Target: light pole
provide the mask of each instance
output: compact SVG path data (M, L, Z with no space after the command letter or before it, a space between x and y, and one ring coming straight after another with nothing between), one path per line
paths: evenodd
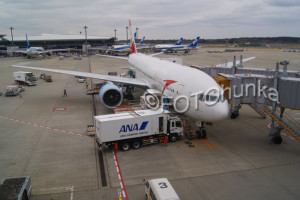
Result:
M126 25L126 34L127 38L126 36L127 40L126 41L128 45L128 27Z
M80 36L82 34L81 30L80 32Z
M117 29L114 29L115 35L115 40L117 38L116 35Z
M136 43L138 39L138 32L139 28L136 28Z
M87 28L89 27L86 26L82 27L85 29L85 34L86 44L87 46Z
M14 45L13 36L13 32L14 28L12 27L10 27L12 40L12 45L11 43L12 47Z

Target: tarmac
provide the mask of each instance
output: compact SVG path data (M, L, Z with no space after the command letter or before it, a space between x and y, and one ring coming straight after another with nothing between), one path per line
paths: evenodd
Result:
M208 139L193 140L191 145L186 144L184 139L175 143L159 144L143 147L137 150L130 150L126 152L118 151L118 158L129 199L136 200L145 198L144 185L143 181L146 179L167 177L181 199L206 199L300 199L300 143L285 136L281 145L276 145L268 140L268 126L270 119L261 119L250 107L243 105L240 111L240 115L236 120L228 119L217 122L207 127ZM86 129L87 125L93 124L93 110L91 96L86 95L86 88L84 83L78 83L74 76L51 73L53 82L49 82L39 79L37 86L26 87L21 96L11 97L0 96L0 179L19 176L30 176L32 184L32 200L63 199L118 199L118 192L120 184L112 151L107 149L103 151L105 171L107 186L102 186L98 152L93 137L86 136ZM83 60L75 60L70 57L60 61L57 56L51 59L37 60L30 60L23 58L0 58L0 88L2 92L6 85L14 84L12 74L20 69L12 68L11 64L21 64L42 67L72 70L89 72L89 59L83 56ZM257 56L255 60L243 64L246 67L275 68L275 62L290 59L289 69L300 71L300 58L298 53L287 53L280 49L249 49L243 53L244 57ZM210 48L202 48L195 53L181 57L185 65L212 65L231 61L234 54L238 56L242 53L235 53L210 54L206 52ZM90 57L91 71L97 73L105 73L115 71L119 73L127 72L120 67L128 67L128 63L123 60L101 57L94 55ZM107 114L113 112L103 106L97 101L97 114ZM291 116L300 121L300 112L292 111ZM31 70L37 76L44 71ZM63 97L63 89L67 89L68 97ZM178 57L164 55L160 57Z

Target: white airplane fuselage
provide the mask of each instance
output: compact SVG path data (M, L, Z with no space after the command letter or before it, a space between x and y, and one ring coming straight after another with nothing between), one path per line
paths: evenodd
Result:
M222 101L218 101L213 105L208 105L203 101L199 100L199 93L203 92L203 94L213 89L219 90L222 95L224 90L217 84L215 80L205 73L199 70L167 61L161 60L157 58L138 53L134 53L129 55L128 63L136 69L136 78L144 80L149 83L150 88L163 92L163 90L165 95L174 99L182 95L188 98L189 103L183 98L177 101L177 108L182 111L189 104L187 111L184 114L198 121L212 122L227 118L228 114L228 103L226 99ZM165 87L167 81L173 82L169 86ZM211 92L210 95L214 95Z
M44 48L40 47L29 47L31 48L27 48L27 54L30 55L36 55L44 53Z

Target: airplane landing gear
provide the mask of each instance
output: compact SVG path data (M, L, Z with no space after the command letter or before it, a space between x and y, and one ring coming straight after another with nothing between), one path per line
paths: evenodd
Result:
M269 136L270 141L272 141L276 144L281 144L282 142L282 138L280 134L280 133L283 128L280 126L279 127L275 127L271 129Z
M231 116L230 114L231 119L236 119L239 115L239 110L241 107L241 105L240 104L232 105L231 103Z
M200 139L201 138L206 138L207 137L206 128L204 126L204 122L197 122L197 127L198 125L199 129L200 130L196 131L196 138Z

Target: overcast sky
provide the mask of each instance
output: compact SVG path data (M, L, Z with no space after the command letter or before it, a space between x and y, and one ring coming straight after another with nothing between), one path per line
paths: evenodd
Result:
M128 26L128 19L131 18L133 28L139 27L139 38L145 35L147 39L177 39L181 37L189 39L199 36L204 39L242 37L258 37L289 36L300 37L300 0L126 0L70 0L66 1L62 0L0 0L0 34L5 34L10 35L9 27L14 27L14 35L19 36L23 36L26 32L29 35L40 35L44 33L71 34L79 34L80 31L84 32L83 26L88 26L88 35L107 36L114 36L114 29L117 29L117 37L120 39L126 39L126 26Z

